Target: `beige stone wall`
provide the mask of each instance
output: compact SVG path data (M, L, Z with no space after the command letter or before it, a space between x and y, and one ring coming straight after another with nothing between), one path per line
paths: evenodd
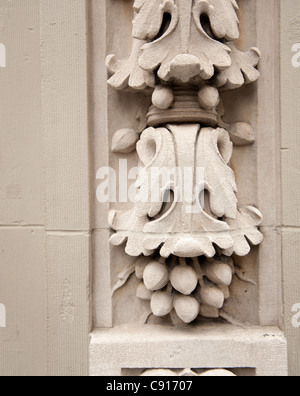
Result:
M0 132L1 136L0 141L0 303L5 304L7 317L7 328L0 330L0 375L44 375L46 371L46 356L45 265L44 187L41 122L42 117L40 92L41 84L39 6L39 0L0 0L0 42L6 46L6 68L0 68Z
M0 0L0 42L6 46L7 68L0 68L0 226L0 304L5 304L7 328L0 328L0 375L86 375L88 371L88 350L90 323L89 304L90 225L89 180L87 81L87 9L85 0Z
M281 117L281 138L282 180L282 236L283 250L282 254L283 264L284 299L285 332L289 343L289 365L291 375L300 375L300 327L294 327L300 325L299 315L295 316L300 310L300 187L300 136L299 132L300 118L300 68L296 61L300 59L299 53L300 44L296 53L292 51L295 44L300 43L300 2L296 0L281 1Z
M91 208L90 201L88 91L87 1L83 0L41 0L40 5L42 89L42 122L44 141L45 215L47 263L46 271L47 319L47 343L48 375L86 375L88 371L88 352L90 321L89 303L90 287L90 216Z
M7 316L7 328L0 328L0 375L86 375L88 371L88 350L90 322L90 243L91 231L89 169L91 158L89 150L87 4L86 0L0 0L0 43L5 45L7 54L7 68L0 68L0 304L5 304ZM300 302L300 267L299 263L300 229L300 183L299 100L300 69L292 66L292 46L300 40L300 0L279 0L281 8L281 58L281 107L282 207L283 219L277 230L282 228L285 329L289 344L290 374L300 375L300 328L293 327L293 307ZM103 235L99 232L96 237L104 239Z

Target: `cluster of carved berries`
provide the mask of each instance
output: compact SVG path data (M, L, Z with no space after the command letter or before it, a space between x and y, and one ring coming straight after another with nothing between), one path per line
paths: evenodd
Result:
M187 324L193 322L199 315L204 317L213 318L219 318L219 310L223 307L225 300L229 298L229 287L231 283L234 272L234 267L232 259L222 256L211 259L206 259L200 262L198 258L192 259L181 259L173 258L172 262L168 263L162 258L157 261L142 257L137 261L135 269L136 276L140 281L137 290L137 296L141 299L150 301L151 309L152 313L158 317L164 317L170 314L173 320L179 322L181 321Z

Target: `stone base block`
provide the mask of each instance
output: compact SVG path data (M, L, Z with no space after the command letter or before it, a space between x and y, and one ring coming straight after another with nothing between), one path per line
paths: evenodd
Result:
M110 329L102 329L94 331L91 335L90 354L90 376L123 376L154 369L192 369L197 370L206 369L225 369L232 370L239 375L268 376L288 376L287 351L287 344L282 332L277 327L239 327L227 324L213 325L209 322L198 326L180 329L176 328L151 325L128 325Z

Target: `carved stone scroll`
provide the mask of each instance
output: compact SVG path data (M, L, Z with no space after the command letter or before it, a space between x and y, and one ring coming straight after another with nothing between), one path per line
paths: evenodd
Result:
M256 207L240 207L237 198L237 186L234 172L230 165L234 145L253 144L255 133L248 123L229 125L222 120L224 113L220 92L239 88L246 84L255 82L259 77L257 66L260 59L260 51L254 47L245 53L236 48L234 40L239 37L238 6L236 0L136 0L134 4L133 38L132 51L128 59L120 60L114 55L107 56L107 66L111 76L109 84L117 90L129 89L142 90L152 95L152 103L147 115L147 126L140 136L135 130L120 130L115 135L112 149L116 152L129 153L136 148L139 158L141 170L137 181L136 202L130 211L111 211L108 222L114 231L110 242L116 246L125 244L126 254L137 258L136 264L125 269L120 276L120 282L113 288L113 293L125 284L133 272L139 280L137 297L149 302L151 313L158 317L170 316L174 324L188 324L200 317L219 318L224 302L230 295L229 289L234 274L240 276L234 262L235 256L247 256L252 245L259 245L264 239L258 228L262 220L262 215Z

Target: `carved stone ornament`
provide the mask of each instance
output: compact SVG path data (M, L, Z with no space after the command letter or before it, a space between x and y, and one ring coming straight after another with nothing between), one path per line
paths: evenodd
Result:
M236 377L236 375L230 371L228 370L223 369L205 370L201 370L200 369L201 373L199 373L195 370L188 369L180 370L174 371L176 370L162 369L155 369L153 370L147 370L140 376L149 377L176 377L174 376L181 377Z
M240 275L234 264L234 256L247 256L252 245L259 245L264 239L258 228L262 220L262 215L256 207L240 207L237 200L237 188L234 172L230 165L234 145L245 145L254 143L254 131L248 123L229 125L222 120L224 110L219 92L239 88L246 84L255 82L259 77L257 66L261 55L258 49L252 48L246 53L236 48L234 42L239 36L238 6L236 0L136 0L134 4L133 38L132 51L128 59L118 60L114 54L107 57L107 66L111 76L108 83L117 90L132 89L152 93L152 103L147 115L147 127L140 136L135 130L118 130L113 139L113 152L129 153L137 148L141 169L136 186L136 202L131 211L111 211L109 218L110 227L115 231L111 238L111 243L116 246L126 244L126 254L137 258L135 265L127 268L120 274L120 280L114 288L113 293L125 284L133 272L140 281L137 291L137 297L149 301L151 313L160 318L170 314L174 324L192 323L198 316L218 318L225 301L230 295L229 289L234 274Z

